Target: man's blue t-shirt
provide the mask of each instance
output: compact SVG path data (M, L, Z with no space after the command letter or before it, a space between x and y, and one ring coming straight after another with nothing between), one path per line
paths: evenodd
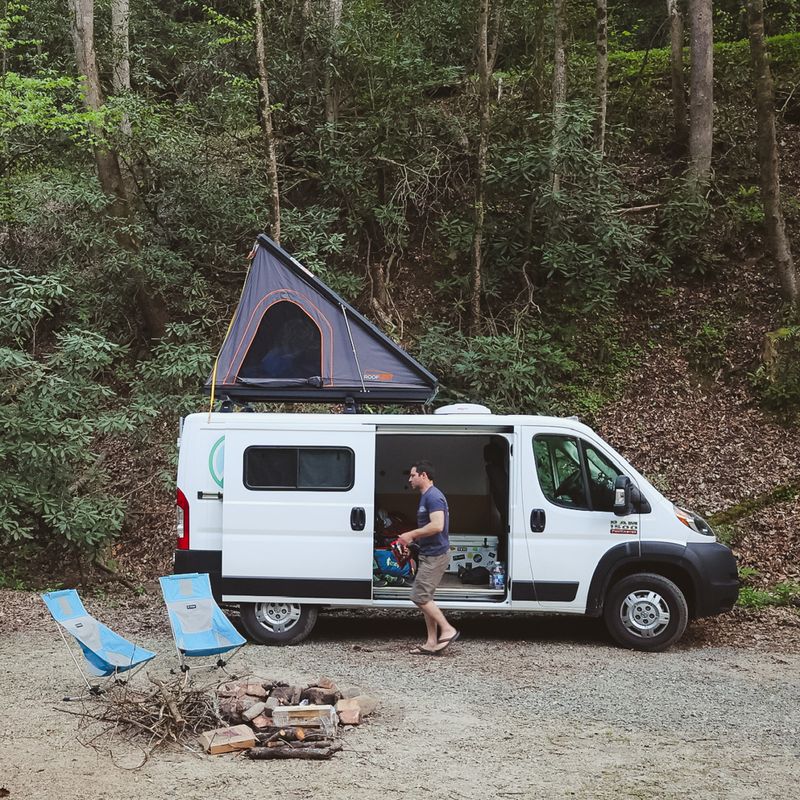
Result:
M430 523L430 513L436 511L444 511L444 526L442 531L434 535L414 540L419 547L420 555L431 556L437 556L449 552L449 511L446 498L438 488L432 486L421 496L417 512L417 525L419 529Z

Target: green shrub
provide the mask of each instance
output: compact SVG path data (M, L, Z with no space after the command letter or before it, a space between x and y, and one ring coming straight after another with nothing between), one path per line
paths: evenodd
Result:
M763 352L763 363L751 376L751 382L766 406L780 412L796 415L800 406L800 325L790 325L766 334Z
M800 604L800 583L793 581L783 581L766 590L745 586L741 587L737 604L745 608L761 608L773 606L787 606Z
M419 353L423 362L440 377L442 386L440 400L454 402L470 401L485 404L496 413L546 413L554 407L556 381L575 366L547 332L538 329L520 330L515 333L469 337L443 323L430 325L419 341Z

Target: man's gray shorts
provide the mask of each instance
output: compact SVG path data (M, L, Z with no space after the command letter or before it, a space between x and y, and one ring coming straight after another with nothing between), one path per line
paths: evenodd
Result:
M437 556L428 556L420 555L418 569L410 597L415 604L422 605L432 600L436 589L439 585L450 561L450 554L447 552Z

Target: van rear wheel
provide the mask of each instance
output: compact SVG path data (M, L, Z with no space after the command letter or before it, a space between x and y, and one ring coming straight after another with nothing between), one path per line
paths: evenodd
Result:
M310 634L317 620L318 610L316 606L282 602L242 603L241 610L241 618L242 624L250 638L259 644L274 645L292 645L302 641Z
M675 583L658 574L642 573L623 578L610 589L604 604L604 619L609 633L616 642L624 647L642 651L656 652L665 650L683 635L688 621L688 607L683 593Z

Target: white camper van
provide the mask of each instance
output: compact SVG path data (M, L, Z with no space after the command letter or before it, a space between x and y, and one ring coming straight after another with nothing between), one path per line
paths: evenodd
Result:
M432 461L450 509L451 565L435 597L444 610L602 615L612 638L622 646L651 651L663 650L682 636L688 619L722 613L733 607L738 595L737 567L730 549L718 542L706 521L666 499L618 453L589 428L574 419L537 416L497 416L480 406L448 406L428 415L214 413L189 415L183 422L179 443L176 572L208 572L218 601L240 605L242 622L251 639L264 644L294 644L310 634L320 610L331 607L412 609L407 581L387 583L373 575L376 519L408 519L414 528L418 497L407 485L409 465L422 458ZM463 582L464 568L492 567L501 561L503 579L477 584Z

